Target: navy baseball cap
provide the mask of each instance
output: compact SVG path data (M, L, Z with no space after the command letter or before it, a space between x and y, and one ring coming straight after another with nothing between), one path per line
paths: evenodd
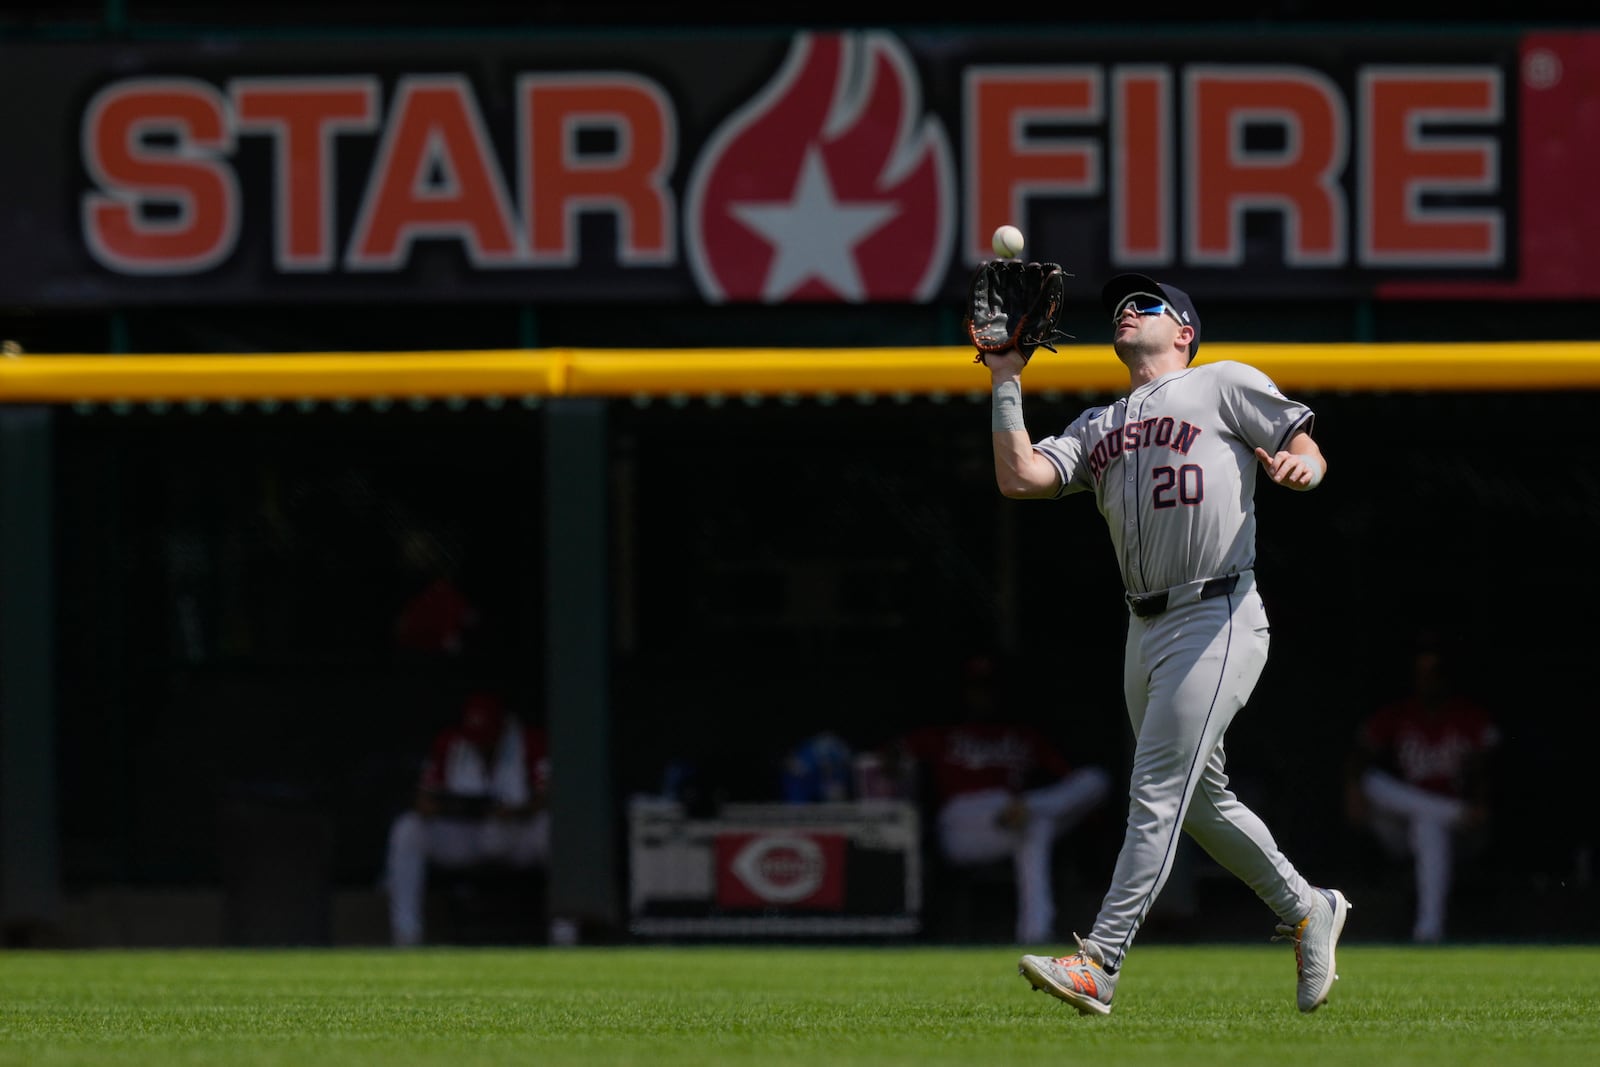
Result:
M1199 316L1190 297L1182 290L1170 285L1158 282L1144 274L1128 273L1114 277L1104 285L1101 296L1107 313L1114 316L1121 305L1129 296L1139 293L1163 296L1179 321L1193 328L1194 336L1189 349L1188 358L1191 363L1198 352L1201 335L1201 325Z

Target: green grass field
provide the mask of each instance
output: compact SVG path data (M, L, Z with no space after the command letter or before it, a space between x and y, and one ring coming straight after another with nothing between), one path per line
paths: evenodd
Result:
M1343 1065L1560 1065L1600 1063L1600 947L1341 948L1341 978L1327 1007L1306 1017L1295 1009L1292 953L1285 946L1141 947L1130 957L1111 1017L1085 1019L1016 976L1014 950L1003 948L609 948L370 951L0 952L0 1064L280 1065L284 1067L551 1064L725 1065L730 1064L1102 1064L1119 1066L1200 1064Z

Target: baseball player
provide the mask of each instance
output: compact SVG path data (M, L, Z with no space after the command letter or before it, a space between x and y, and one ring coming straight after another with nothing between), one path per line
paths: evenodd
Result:
M1057 842L1104 802L1110 791L1110 776L1098 766L1073 766L1045 734L1025 722L1011 721L996 698L1001 680L994 659L975 655L965 663L961 722L916 728L899 738L894 763L907 762L927 773L935 805L934 817L940 851L947 862L959 868L1011 858L1016 882L1015 937L1020 945L1054 941L1055 910L1052 862Z
M1092 493L1108 525L1123 579L1129 613L1123 687L1135 740L1127 828L1108 891L1089 935L1068 956L1022 956L1019 969L1032 985L1090 1014L1108 1014L1127 952L1170 872L1180 828L1254 890L1282 921L1277 934L1296 945L1299 1010L1310 1013L1326 1001L1335 977L1335 949L1350 906L1341 892L1310 886L1279 849L1265 824L1229 790L1223 747L1224 732L1255 686L1267 658L1270 628L1255 582L1254 488L1258 469L1279 485L1306 492L1321 483L1327 465L1310 432L1314 414L1305 405L1285 398L1263 373L1235 361L1192 366L1202 336L1199 315L1185 292L1139 274L1123 274L1105 284L1101 297L1112 318L1114 351L1130 372L1130 391L1112 405L1086 410L1058 435L1031 442L1022 418L1020 379L1027 360L1014 350L986 356L993 387L993 447L998 488L1007 498L1057 498L1080 492Z
M1351 817L1371 830L1386 850L1412 861L1416 902L1412 940L1428 945L1443 940L1457 845L1481 846L1489 815L1489 758L1499 742L1499 731L1483 706L1449 688L1442 651L1425 642L1414 658L1414 688L1408 696L1379 708L1362 726L1347 769L1347 804Z
M549 816L546 801L550 769L545 732L510 715L498 694L477 691L466 697L459 722L437 734L421 772L414 808L400 815L391 826L386 867L393 944L412 947L424 941L424 898L428 865L461 869L493 861L521 868L543 866L549 855Z

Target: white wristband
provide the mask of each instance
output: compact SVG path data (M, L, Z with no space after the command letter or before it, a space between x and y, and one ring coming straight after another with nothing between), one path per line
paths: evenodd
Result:
M1325 466L1315 455L1302 455L1301 457L1311 471L1311 477L1306 489L1316 488L1322 480L1325 473Z
M992 420L991 427L994 432L1025 430L1025 425L1021 411L1021 395L1019 382L1013 378L1001 382L993 387L992 400Z

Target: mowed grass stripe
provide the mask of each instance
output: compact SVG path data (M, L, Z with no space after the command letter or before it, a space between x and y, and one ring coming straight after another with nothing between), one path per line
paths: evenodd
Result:
M1083 1018L1016 977L1016 951L1003 948L818 948L781 946L379 951L11 952L0 956L0 1065L356 1065L468 1067L492 1064L999 1064L1088 1056L1121 1066L1146 1064L1450 1065L1600 1064L1600 947L1345 947L1331 1004L1310 1017L1295 1010L1292 953L1283 946L1151 946L1135 949L1108 1018Z

